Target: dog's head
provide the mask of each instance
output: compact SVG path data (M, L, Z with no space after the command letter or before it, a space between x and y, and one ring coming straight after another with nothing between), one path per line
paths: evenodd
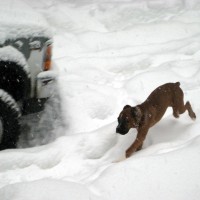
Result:
M142 114L140 109L138 108L140 107L131 107L130 105L126 105L121 112L118 118L118 125L116 129L116 132L122 135L123 135L127 134L130 129L133 128L137 128L139 125L141 118Z

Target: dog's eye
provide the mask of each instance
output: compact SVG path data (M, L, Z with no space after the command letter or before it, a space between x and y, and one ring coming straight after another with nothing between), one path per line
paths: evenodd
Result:
M127 117L125 118L127 123L129 122L129 118Z

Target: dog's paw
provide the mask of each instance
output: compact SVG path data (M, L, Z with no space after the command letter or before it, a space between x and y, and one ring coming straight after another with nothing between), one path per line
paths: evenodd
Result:
M125 154L124 156L112 162L112 163L116 163L126 160Z
M194 122L196 119L196 115L197 114L193 113L192 117L191 117Z

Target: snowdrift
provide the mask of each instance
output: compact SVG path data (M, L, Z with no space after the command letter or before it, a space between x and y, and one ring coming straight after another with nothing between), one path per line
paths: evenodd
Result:
M104 200L110 199L121 200L130 200L134 199L143 200L189 200L200 200L200 124L199 117L200 107L199 103L200 91L200 4L198 0L192 0L183 1L179 0L121 1L116 0L108 1L63 1L65 0L32 2L24 0L40 13L44 15L53 28L55 34L54 41L54 60L58 68L59 78L58 82L61 102L61 113L63 117L65 126L54 128L55 141L43 146L21 149L0 152L0 199L7 200L60 200L64 199L79 200L83 199ZM135 105L143 102L153 89L164 83L181 81L181 87L185 94L185 99L190 101L197 116L195 123L185 113L176 120L172 115L172 109L168 109L162 120L150 130L142 150L136 153L130 158L119 162L115 162L124 158L124 153L136 136L136 130L131 130L126 136L121 136L115 133L117 123L116 118L125 104ZM42 137L48 137L48 132L44 132Z

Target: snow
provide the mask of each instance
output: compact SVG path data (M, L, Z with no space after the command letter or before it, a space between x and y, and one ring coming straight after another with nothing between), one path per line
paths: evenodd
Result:
M13 199L18 200L24 199L35 200L42 200L46 198L46 194L48 194L48 199L50 200L54 200L58 198L58 193L59 195L59 200L64 200L68 199L81 200L89 199L89 192L84 186L74 183L70 183L70 184L64 181L53 180L49 179L45 179L41 181L35 181L31 183L20 183L22 184L12 186L12 188L8 187L6 187L4 191L0 194L2 198L2 199L7 200ZM35 193L30 194L24 192L24 190L28 191L32 191L36 189L39 192ZM9 191L12 189L12 192ZM46 185L45 187L43 186Z
M199 101L200 91L200 26L200 2L196 0L142 0L128 1L111 0L91 1L69 0L35 1L23 0L42 14L53 28L54 34L54 61L57 66L58 80L58 90L60 94L61 114L65 125L55 127L54 134L57 138L51 143L41 146L36 146L45 138L48 142L49 131L43 131L42 138L35 137L35 147L30 148L4 151L0 152L0 199L19 200L31 199L40 200L84 199L101 200L113 199L118 200L131 200L136 198L140 200L172 200L200 200L200 123L198 115L200 111ZM116 134L117 118L123 107L128 104L134 106L144 101L153 89L164 83L180 81L185 97L185 101L189 100L197 116L196 121L192 121L186 112L176 120L172 114L170 107L160 122L150 129L142 150L136 153L128 159L124 158L126 150L133 141L136 135L136 130L130 130L128 134L124 136ZM37 126L42 126L49 115L45 114ZM55 110L51 115L57 114ZM47 114L49 108L47 103Z
M15 100L14 100L12 96L11 96L5 91L1 89L0 90L0 97L1 101L5 103L11 107L13 111L15 111L17 114L19 118L21 114L21 113L18 105Z
M29 77L30 77L30 70L28 66L27 65L26 59L25 59L24 55L13 47L11 46L7 46L0 48L0 53L1 61L5 61L4 62L8 61L16 63L21 67L22 67L25 72L26 72Z
M1 1L0 4L0 25L1 23L0 32L0 44L4 44L5 43L7 39L25 38L30 37L32 34L36 37L41 36L45 37L50 37L52 34L45 19L38 13L36 12L24 2L19 0L8 0L6 1Z

